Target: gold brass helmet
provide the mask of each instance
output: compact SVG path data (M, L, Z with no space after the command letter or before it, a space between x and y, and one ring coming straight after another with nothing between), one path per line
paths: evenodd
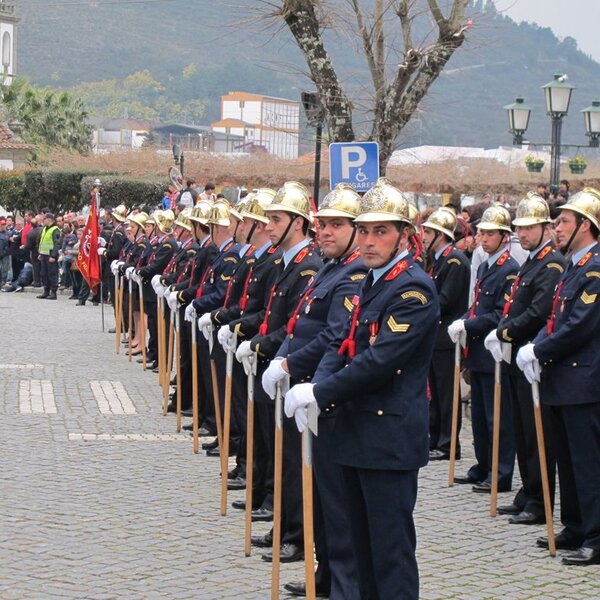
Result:
M425 223L423 223L423 228L429 228L448 236L453 241L455 241L455 237L454 233L456 226L456 216L453 210L443 207L436 210L430 215Z
M524 198L519 203L516 210L516 216L513 221L513 225L523 227L539 224L546 224L551 222L549 207L545 200L537 192L528 192Z
M570 197L566 204L559 207L559 210L570 210L580 215L589 220L600 230L600 191L594 188L588 187Z
M208 220L208 225L231 226L231 205L225 200L220 199L213 204Z
M208 221L212 207L212 203L202 200L192 207L191 213L189 217L190 221L198 223L205 226L208 225Z
M266 210L271 204L276 195L276 191L269 188L259 188L249 195L250 199L244 208L241 212L242 218L249 218L267 224L269 220L266 214Z
M114 208L112 212L112 216L118 221L121 222L125 222L126 219L129 211L125 205L121 204Z
M157 222L156 217L163 211L159 209L157 209L151 213L146 221L145 225L150 225L155 226Z
M344 183L340 183L324 197L319 206L318 210L314 215L315 218L328 217L341 217L353 219L358 215L361 199L358 193L349 185Z
M156 225L160 231L164 234L171 234L173 231L173 225L175 220L175 216L172 210L169 209L164 211L160 211L159 214L155 214L154 218Z
M477 228L481 230L497 230L512 233L511 226L511 218L507 209L500 205L492 205L485 210L480 221L477 225Z
M416 231L419 225L420 213L417 207L413 204L409 202L409 219L412 226Z
M191 207L185 207L180 213L175 221L174 226L177 227L181 227L189 232L193 231L192 230L192 222L190 218L193 208Z
M142 228L145 226L149 219L149 217L147 213L143 211L133 215L131 215L128 217L126 222L129 223L130 222L135 224Z
M306 187L300 183L295 181L288 181L278 190L272 202L265 210L265 212L282 211L303 217L310 222L310 194Z
M399 221L411 225L409 210L409 203L405 196L385 178L379 178L375 185L361 198L359 214L354 221L358 223L365 222L394 221Z
M231 207L231 214L241 221L244 219L242 213L246 206L253 196L255 192L250 192L243 198L238 200L235 205Z

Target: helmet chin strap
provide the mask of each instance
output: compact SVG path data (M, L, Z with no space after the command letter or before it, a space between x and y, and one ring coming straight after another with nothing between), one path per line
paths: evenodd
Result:
M344 250L341 254L335 258L339 259L345 256L353 246L356 235L357 230L355 225L353 223L352 228L352 233L350 237L349 241Z
M505 243L505 239L506 235L509 235L505 232L501 231L502 235L501 239L499 243L494 251L489 253L490 256L492 256L498 252L502 245L503 246ZM509 240L510 242L510 237Z
M402 224L400 230L399 229L397 240L395 246L388 259L388 263L392 261L396 256L400 247L400 246L402 235L406 226L406 225Z
M435 245L441 234L441 233L434 229L435 233L434 237L430 244L428 245L426 253L427 257L431 260L435 254Z
M273 244L275 248L277 248L284 242L295 219L298 216L290 215L290 221L287 226L284 232L276 244Z
M545 224L541 224L542 229L541 232L541 233L537 246L535 247L536 249L540 247L543 241L545 229Z
M571 244L573 243L574 239L579 231L579 230L583 223L584 219L580 215L576 215L577 226L572 234L569 239L566 245L561 249L561 253L566 256L571 254Z
M251 239L256 229L258 222L259 221L254 220L250 230L248 234L247 233L246 242L247 244L251 244Z
M234 241L236 241L236 237L239 226L241 222L241 221L238 220L236 223L236 225L233 234L232 238L233 236Z

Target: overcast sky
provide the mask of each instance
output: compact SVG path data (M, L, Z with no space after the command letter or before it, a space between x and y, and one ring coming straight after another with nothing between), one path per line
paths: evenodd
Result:
M583 52L592 56L595 60L600 62L600 36L598 32L598 16L600 4L597 0L495 0L496 7L517 22L524 21L533 22L544 27L550 27L558 37L563 38L569 36L576 39L579 47Z

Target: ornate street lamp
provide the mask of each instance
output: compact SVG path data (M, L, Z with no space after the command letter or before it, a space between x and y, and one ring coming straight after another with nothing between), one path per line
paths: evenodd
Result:
M513 145L523 145L523 135L527 129L531 112L531 108L524 103L524 99L521 97L517 97L514 103L504 107L507 111L509 123L509 130L513 135Z
M580 111L583 113L586 130L586 135L590 138L589 145L590 147L599 148L600 130L600 101L594 100L592 105Z
M554 77L553 81L543 86L545 97L547 113L552 120L551 159L551 179L550 183L552 191L557 192L559 183L560 171L561 137L562 121L563 117L567 114L571 97L572 91L575 87L567 82L567 76L563 74L557 73Z

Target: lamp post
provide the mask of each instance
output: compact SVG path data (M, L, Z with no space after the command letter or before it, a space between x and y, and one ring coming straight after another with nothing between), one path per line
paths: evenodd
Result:
M586 134L590 139L589 143L590 147L598 148L600 146L599 142L600 136L600 101L594 100L591 105L581 111L583 115L586 129Z
M184 154L181 148L178 144L173 144L172 151L175 164L179 169L182 178L184 174Z
M568 111L571 96L574 86L568 83L566 75L556 73L554 77L553 81L543 86L545 97L547 113L552 118L551 161L551 179L550 186L552 191L557 192L559 183L560 173L561 138L562 120Z
M523 145L523 135L527 129L531 112L531 108L524 103L524 99L521 97L517 97L514 103L504 107L507 111L509 122L509 130L513 135L513 145Z
M316 206L318 209L319 199L320 177L321 155L322 133L322 128L324 117L324 112L317 92L302 92L301 97L307 120L310 125L316 128L315 160L314 177L313 198Z

